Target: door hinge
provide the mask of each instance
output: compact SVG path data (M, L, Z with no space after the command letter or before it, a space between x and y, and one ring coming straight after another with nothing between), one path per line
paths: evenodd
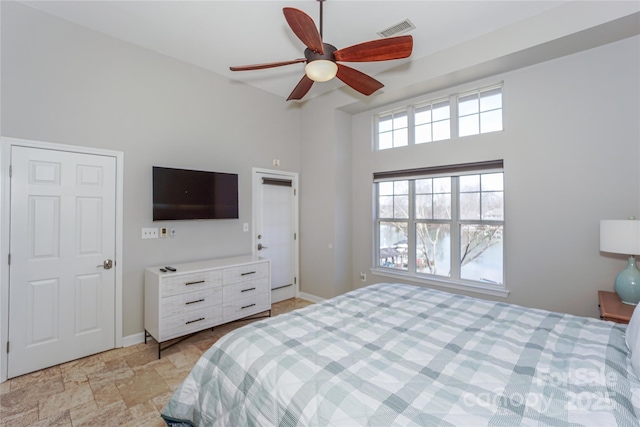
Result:
M297 277L294 277L294 284L297 284Z
M297 190L295 188L293 189L294 195L295 197L297 194Z
M11 265L11 254L8 254L8 265Z
M10 349L10 343L11 342L7 341L6 346L6 353L9 353Z
M9 177L12 177L12 165L10 165L9 168Z
M293 235L295 241L297 238L297 233L294 232L294 237Z

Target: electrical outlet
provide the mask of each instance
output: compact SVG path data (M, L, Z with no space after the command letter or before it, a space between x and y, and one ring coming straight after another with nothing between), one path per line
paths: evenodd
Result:
M161 229L160 227L160 237L162 238L166 238L168 234L168 229L166 227L162 227Z
M280 160L278 159L273 159L273 166L277 166L276 167L280 166Z
M158 238L158 228L142 228L142 239L153 239Z
M361 281L366 282L366 274L362 272L360 272L360 277Z

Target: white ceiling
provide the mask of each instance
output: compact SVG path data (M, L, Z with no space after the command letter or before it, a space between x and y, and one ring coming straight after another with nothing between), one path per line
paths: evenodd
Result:
M210 1L23 1L32 7L114 37L212 71L216 73L286 98L304 73L304 63L264 70L231 72L229 66L289 60L303 57L304 46L290 30L282 13L282 7L293 7L303 10L319 24L319 3L315 0L263 1ZM417 28L409 32L414 38L413 54L410 59L349 65L373 76L409 61L415 61L546 12L570 2L564 1L517 0L505 1L404 1L326 0L324 4L323 40L341 48L380 37L375 33L408 18ZM308 98L344 85L338 79L327 83L316 83ZM359 95L354 90L354 99Z

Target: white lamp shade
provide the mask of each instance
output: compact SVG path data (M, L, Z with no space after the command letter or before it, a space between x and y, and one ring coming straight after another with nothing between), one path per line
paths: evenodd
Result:
M308 63L305 67L305 72L307 76L312 80L316 82L324 82L328 81L332 79L336 76L338 70L338 66L335 62L328 60L315 60Z
M600 251L630 255L640 255L640 221L636 220L600 220Z

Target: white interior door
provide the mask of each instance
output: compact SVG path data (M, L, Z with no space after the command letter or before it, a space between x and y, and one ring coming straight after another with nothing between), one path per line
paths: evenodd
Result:
M15 146L10 149L12 165L10 215L9 328L8 378L110 349L115 347L115 268L114 264L116 241L116 161L115 157L26 147Z
M295 297L299 294L296 276L297 266L297 237L296 180L295 175L291 176L266 173L256 173L254 183L254 189L256 193L255 222L256 226L255 233L256 250L259 256L271 260L271 273L272 303Z

